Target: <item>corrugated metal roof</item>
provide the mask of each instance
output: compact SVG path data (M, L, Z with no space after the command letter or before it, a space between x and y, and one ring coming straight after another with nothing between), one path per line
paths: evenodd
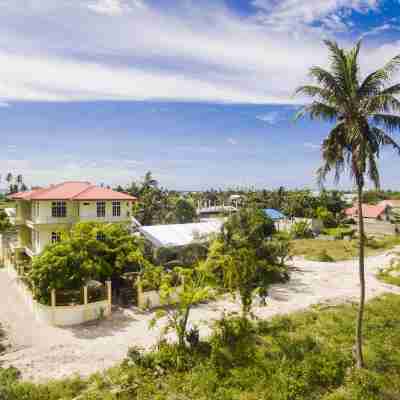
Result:
M270 209L265 209L263 210L266 215L270 218L275 221L277 220L284 219L287 217L279 211L274 209L268 208Z
M137 229L156 247L178 247L187 245L194 242L200 238L206 237L210 235L219 233L223 224L223 221L217 220L212 220L214 221L195 223L163 225L142 226Z

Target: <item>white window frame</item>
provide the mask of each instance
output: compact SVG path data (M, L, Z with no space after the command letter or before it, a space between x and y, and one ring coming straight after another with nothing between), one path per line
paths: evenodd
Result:
M121 202L119 201L112 201L112 216L115 217L120 217L121 215Z
M67 205L66 201L53 201L51 204L51 214L53 218L63 218L67 217Z
M104 201L97 201L96 204L96 214L98 218L104 218L106 215L106 202Z
M51 243L53 244L57 243L61 241L61 232L51 232Z

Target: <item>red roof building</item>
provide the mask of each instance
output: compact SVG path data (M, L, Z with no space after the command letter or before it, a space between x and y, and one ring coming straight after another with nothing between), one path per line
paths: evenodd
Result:
M373 205L363 204L362 206L363 216L364 218L377 219L381 220L385 218L388 205L384 204ZM357 218L358 216L358 206L356 203L356 205L352 207L345 210L345 215L351 218Z
M14 193L8 197L15 200L33 200L37 201L42 200L111 200L134 201L137 199L136 198L128 194L97 186L88 182L71 181L65 182L45 188L34 189L30 191Z

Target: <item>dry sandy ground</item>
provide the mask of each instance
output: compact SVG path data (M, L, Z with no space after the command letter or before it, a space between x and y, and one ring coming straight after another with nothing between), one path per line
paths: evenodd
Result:
M10 348L0 359L4 366L13 365L20 369L25 379L43 381L53 378L59 378L74 374L86 375L110 367L124 358L129 347L135 345L148 348L155 344L160 335L160 326L152 330L147 327L152 317L152 313L143 313L137 310L117 310L110 319L83 326L63 328L50 327L35 321L16 289L15 284L5 270L0 270L0 321L4 326L9 337ZM359 290L356 261L333 263L320 263L294 259L294 269L289 284L274 285L271 290L267 306L254 308L255 314L262 318L266 318L279 314L283 314L306 308L312 304L323 303L339 303L357 299ZM210 324L225 311L239 311L239 304L227 298L199 306L191 313L191 323L199 325L202 336L210 333ZM374 277L378 268L388 265L393 256L391 251L387 254L367 258L367 297L371 298L385 292L400 293L400 289L380 282Z

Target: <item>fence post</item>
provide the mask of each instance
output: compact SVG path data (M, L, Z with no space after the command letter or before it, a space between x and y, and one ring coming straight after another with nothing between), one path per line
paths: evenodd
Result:
M89 304L88 303L88 287L85 285L83 288L84 306L85 305Z
M53 289L51 291L51 298L52 316L52 324L55 325L56 325L56 291L57 290Z
M112 285L111 280L107 280L106 283L107 294L108 310L108 314L111 314L112 306Z

